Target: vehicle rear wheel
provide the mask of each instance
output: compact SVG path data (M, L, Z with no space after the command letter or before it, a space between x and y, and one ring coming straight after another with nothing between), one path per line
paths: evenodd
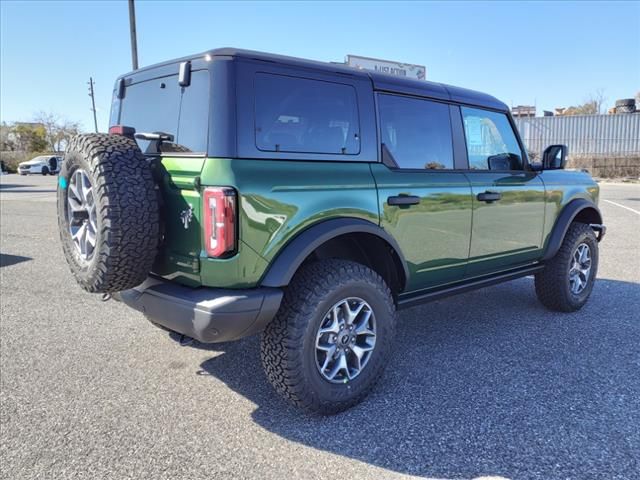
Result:
M557 254L548 263L544 270L535 275L535 287L537 296L541 303L551 310L566 312L576 311L583 307L590 295L593 288L597 272L598 262L598 243L592 228L587 224L575 222L571 224L566 234L561 247Z
M115 292L125 290L140 284L147 278L157 254L160 237L158 197L149 165L134 140L121 136L102 134L88 134L74 137L67 150L60 172L58 184L58 223L64 254L76 281L88 292Z
M391 353L395 333L396 313L392 295L384 280L374 271L358 263L335 259L330 259L306 265L298 272L286 290L280 310L262 335L261 356L266 375L278 393L295 405L307 411L324 414L333 414L347 409L361 401L373 387L381 375Z
M49 170L48 167L45 166L43 167L42 168L41 174L44 176L48 175L49 174Z

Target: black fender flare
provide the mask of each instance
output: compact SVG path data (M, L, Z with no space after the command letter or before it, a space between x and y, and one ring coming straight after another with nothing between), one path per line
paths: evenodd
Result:
M582 198L570 201L562 210L556 221L548 239L544 255L540 261L545 261L553 258L560 248L569 227L579 213L586 209L591 209L596 212L598 221L590 223L600 225L602 224L602 216L597 206L592 202Z
M296 272L305 259L317 248L327 241L342 235L352 233L366 233L375 235L388 243L398 256L404 269L404 286L408 283L409 271L405 259L395 239L379 226L366 220L355 218L341 218L327 220L313 225L300 233L280 250L261 281L261 286L268 287L282 287L288 285Z

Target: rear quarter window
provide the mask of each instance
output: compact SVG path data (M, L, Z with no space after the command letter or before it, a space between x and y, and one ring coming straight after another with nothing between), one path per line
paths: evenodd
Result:
M263 73L257 73L255 77L255 143L258 150L270 152L290 152L347 155L357 155L360 151L360 130L356 91L352 86L338 83Z

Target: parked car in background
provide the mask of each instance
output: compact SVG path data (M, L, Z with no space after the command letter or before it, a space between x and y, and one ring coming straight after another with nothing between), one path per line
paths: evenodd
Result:
M59 173L62 160L62 156L48 155L42 155L34 158L28 161L20 163L18 167L18 171L20 175L35 174L40 174L45 175L49 174L53 175Z

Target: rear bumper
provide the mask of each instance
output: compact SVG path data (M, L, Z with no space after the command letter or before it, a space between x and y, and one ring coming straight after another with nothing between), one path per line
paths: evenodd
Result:
M114 298L143 313L152 322L173 331L186 335L204 343L215 343L235 340L260 332L275 315L279 308L283 293L279 288L259 288L243 290L233 290L201 287L194 289L154 277L150 277L138 287L115 294Z

